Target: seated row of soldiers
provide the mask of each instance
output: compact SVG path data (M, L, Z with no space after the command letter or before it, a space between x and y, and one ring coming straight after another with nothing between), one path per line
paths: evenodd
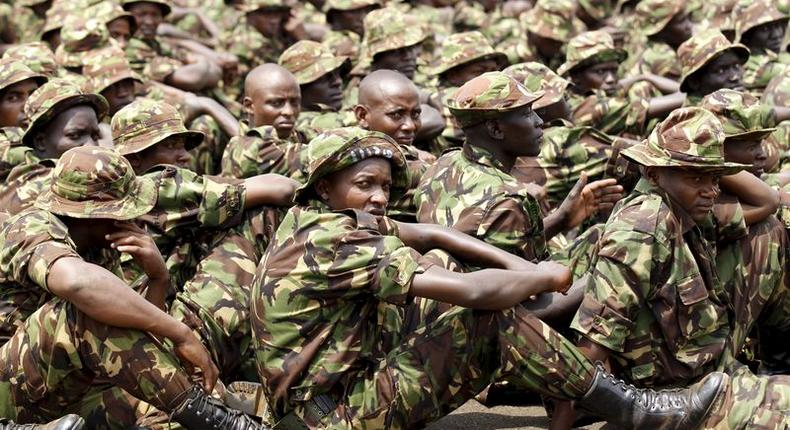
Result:
M539 1L521 11L513 34L498 38L489 33L514 24L504 5L471 4L446 8L426 2L328 1L325 18L335 31L301 22L312 3L293 5L271 0L223 8L213 22L247 19L213 42L162 20L181 9L160 1L85 4L85 12L33 1L18 5L63 26L36 30L43 42L26 43L18 26L0 63L0 243L0 428L17 429L30 422L43 429L118 428L421 428L472 398L505 388L519 397L535 391L548 400L553 428L571 428L579 410L624 428L786 428L790 411L790 355L784 342L790 332L788 277L790 71L783 41L789 18L785 4L746 0L706 15L685 2L643 0L633 8L599 14L587 3ZM491 28L466 28L476 8L491 13ZM623 40L623 25L640 24L646 39ZM442 21L450 9L454 19L432 39L425 28ZM192 13L213 34L207 8ZM347 29L335 28L344 10Z

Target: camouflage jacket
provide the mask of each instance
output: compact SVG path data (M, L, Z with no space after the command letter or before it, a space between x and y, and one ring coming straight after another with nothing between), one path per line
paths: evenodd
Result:
M779 61L779 56L769 50L762 54L751 54L743 67L743 83L747 90L757 97L759 97L772 78L784 72L790 66Z
M284 218L259 265L253 283L252 320L257 359L266 395L275 417L283 417L295 404L329 391L344 392L344 384L353 380L358 372L372 371L370 364L386 356L386 348L382 347L381 331L394 329L379 321L380 308L388 304L397 306L405 304L414 274L421 270L418 261L421 255L398 239L396 225L384 216L379 223L371 214L353 210L333 212L320 202L311 201L310 206L298 206L291 208Z
M647 133L647 115L649 103L646 99L628 97L621 95L609 97L601 91L596 91L595 93L585 96L570 92L569 102L572 109L573 123L579 126L590 126L610 135L626 135L640 137Z
M225 44L225 48L228 52L237 56L239 60L239 76L245 76L251 70L261 64L266 63L277 63L280 55L290 45L289 41L266 37L252 27L243 25L236 25L224 38Z
M436 106L441 106L441 113L444 119L445 127L441 134L431 141L428 150L438 157L446 150L453 147L459 147L463 144L464 138L463 132L449 109L448 104L453 98L459 87L447 86L440 86L429 96L431 105Z
M416 213L417 209L414 200L414 196L419 185L420 180L427 172L431 163L420 158L419 150L411 146L399 145L403 151L406 159L409 176L411 182L409 187L398 199L390 201L387 210L388 216L394 219L405 222L416 222Z
M283 140L278 137L275 129L271 126L261 126L247 131L245 135L232 138L227 145L223 154L221 174L227 177L244 178L267 173L275 173L290 177L301 182L306 179L306 166L303 149L306 145L307 140L304 134L295 130L289 140Z
M314 138L323 131L338 128L356 125L356 119L352 110L341 109L340 111L335 111L322 107L322 111L302 111L299 116L295 125L295 129L303 131L308 141Z
M49 184L56 160L47 159L43 160L39 160L35 155L26 156L24 161L12 169L8 175L5 185L0 191L0 208L9 214L14 215L32 206L35 200L44 190Z
M628 378L640 385L661 386L681 383L692 380L713 370L726 345L730 330L730 304L727 292L718 277L715 264L717 243L727 237L734 239L746 233L742 209L736 204L723 224L712 216L700 226L687 214L671 202L659 188L641 178L633 193L619 203L606 224L601 238L583 301L570 326L589 339L613 351L612 357L620 364Z
M666 43L660 42L646 41L643 49L640 54L634 56L635 63L629 75L651 73L669 78L675 80L679 80L681 73L680 62L674 49Z
M33 208L8 219L0 229L0 343L9 338L25 320L42 305L55 296L48 292L47 278L49 271L55 261L64 257L80 258L108 269L123 279L120 268L117 252L109 249L104 249L82 256L77 253L76 246L70 237L66 225L55 215L47 211Z
M356 64L358 62L361 43L361 37L356 33L349 31L330 31L325 37L322 43L326 46L330 47L335 56L348 56L352 64Z
M419 222L436 224L452 227L502 249L532 261L543 260L546 256L545 238L541 213L537 201L526 192L523 185L507 172L486 150L466 143L463 148L448 151L431 166L422 178L414 197Z
M21 164L30 164L36 162L32 148L22 145L22 136L25 131L18 127L4 127L0 129L0 194L5 189L6 183L6 179L14 167Z
M185 50L175 47L167 38L157 37L155 41L145 41L141 39L135 38L130 39L125 51L129 64L134 71L146 79L162 82L176 70L186 64L190 62L190 54Z

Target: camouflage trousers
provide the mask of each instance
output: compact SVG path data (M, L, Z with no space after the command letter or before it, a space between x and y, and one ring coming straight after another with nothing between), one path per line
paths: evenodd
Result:
M572 399L582 397L589 388L594 370L593 365L565 338L520 306L497 312L478 311L425 299L415 299L404 311L399 333L391 332L383 333L385 347L392 346L368 371L362 371L349 377L334 399L337 404L322 417L310 403L292 403L293 413L310 428L355 429L403 429L418 428L442 417L472 398L494 380L506 381L518 389L533 390L550 397ZM424 257L426 263L445 259L432 251ZM290 428L287 423L278 423L275 429Z
M0 416L12 418L18 422L45 422L59 417L66 413L76 413L87 416L107 398L104 393L112 387L117 387L164 410L172 409L180 396L193 385L177 358L155 338L141 331L112 327L96 322L64 300L56 298L47 303L27 319L25 323L0 350Z

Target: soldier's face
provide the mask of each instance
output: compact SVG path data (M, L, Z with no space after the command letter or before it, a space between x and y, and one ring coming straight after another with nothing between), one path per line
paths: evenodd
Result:
M414 141L415 137L421 126L420 116L422 111L418 94L415 89L406 87L396 92L390 91L381 94L380 98L374 98L369 105L358 107L355 111L359 125L368 130L378 131L388 135L402 145L411 145Z
M308 84L301 86L302 102L302 106L308 110L320 110L319 104L329 106L332 110L337 111L341 108L343 99L342 88L342 80L338 69L325 74L317 80Z
M131 5L129 11L134 16L138 29L138 33L145 39L151 39L155 38L157 29L163 20L162 9L155 3L140 2Z
M534 46L542 57L550 59L560 55L564 46L564 42L541 36L532 32L528 32L528 42Z
M364 17L374 8L370 7L344 11L336 10L332 12L330 25L334 31L350 31L362 36L364 33Z
M692 36L693 25L691 21L688 13L682 12L675 15L660 33L664 41L670 45L676 48Z
M260 9L247 14L247 22L262 35L269 38L273 38L281 36L284 30L284 26L290 16L288 10Z
M108 102L110 109L110 115L114 115L119 110L134 101L135 93L135 82L131 79L125 79L108 87L108 88L101 92L101 94Z
M363 160L340 171L319 180L315 187L320 198L333 210L354 209L361 210L376 216L385 216L390 194L390 188L392 183L390 162L383 158L374 157Z
M128 42L132 35L131 32L131 26L128 20L124 18L118 18L106 24L110 35L110 36L117 41L121 48L125 48L127 46Z
M250 96L246 96L243 101L245 109L250 116L254 127L259 127L265 125L273 126L277 131L278 137L285 139L291 135L297 118L301 110L301 95L299 87L295 80L278 79L272 82L264 83Z
M564 98L559 101L535 110L539 117L546 123L558 119L571 120L571 114L572 114L570 105L567 100Z
M761 140L757 139L744 140L726 139L724 145L724 153L726 161L750 165L748 169L749 172L759 177L764 171L767 159L767 155L765 151Z
M92 107L84 105L77 105L60 113L37 133L34 139L35 150L41 158L58 159L63 153L72 148L82 146L97 146L100 134L96 113Z
M445 72L445 77L450 84L454 86L461 86L468 81L487 72L495 71L499 70L499 65L494 59L484 59L457 66Z
M571 72L571 77L574 84L582 94L586 93L590 91L600 90L604 91L607 96L612 96L617 92L618 74L618 70L619 64L615 61L610 61L591 65L591 66L575 70Z
M697 171L674 168L647 168L647 176L668 194L672 201L689 214L695 222L701 222L710 214L719 192L719 176Z
M416 71L417 63L417 58L419 54L419 44L414 46L406 47L383 52L375 55L372 64L372 69L377 70L388 69L398 71L410 79L413 79Z
M776 53L780 52L783 39L787 24L787 20L780 20L760 25L749 30L743 37L744 43L753 51L758 51L770 50Z
M38 88L38 83L32 79L28 79L9 86L0 94L0 127L21 126L24 119L23 108L26 101L32 92Z
M501 147L505 153L515 157L522 156L536 156L540 153L543 137L543 133L542 129L543 123L542 119L529 107L526 106L503 115L496 120L500 134L499 138Z
M128 157L137 174L141 174L147 171L154 166L165 164L177 166L183 168L188 168L192 158L186 147L186 137L175 135L167 138L163 141L156 144L135 155L137 156L134 161L132 156Z
M689 85L695 94L706 95L723 88L738 90L743 89L742 78L743 72L743 68L740 60L736 54L727 50L690 77Z

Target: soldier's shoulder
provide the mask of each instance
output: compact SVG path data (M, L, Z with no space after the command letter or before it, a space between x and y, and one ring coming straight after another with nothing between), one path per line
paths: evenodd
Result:
M657 237L665 237L670 225L677 222L670 209L664 202L661 196L649 193L633 195L625 200L612 215L607 225L607 230L633 231L639 234Z

